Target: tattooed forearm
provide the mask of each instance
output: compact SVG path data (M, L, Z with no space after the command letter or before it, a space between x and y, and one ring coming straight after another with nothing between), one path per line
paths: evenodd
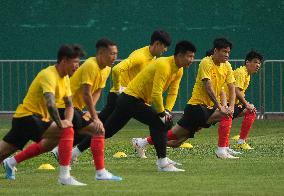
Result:
M209 97L214 104L215 106L219 108L220 105L218 101L214 91L213 92L211 81L207 79L208 80L204 80L204 83L206 91Z
M55 103L55 98L54 94L50 93L44 93L44 96L46 103L47 108L49 113L51 117L55 122L57 125L57 126L61 128L62 126L60 116L58 112L58 110Z
M71 121L73 120L74 111L72 102L72 98L70 97L64 97L65 106L66 110L65 108L65 112L64 116L65 114L65 119Z

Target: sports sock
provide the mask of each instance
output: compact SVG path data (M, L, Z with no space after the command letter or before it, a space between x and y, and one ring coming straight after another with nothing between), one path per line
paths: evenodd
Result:
M19 163L26 160L34 157L45 152L46 152L43 148L40 142L38 143L33 143L28 146L22 151L16 154L14 157L17 163Z
M254 112L247 111L245 114L245 116L242 123L240 135L240 139L246 140L250 130L253 124L255 119L256 119L256 113Z
M71 161L72 154L72 150L74 137L74 131L72 127L68 127L61 130L62 132L60 136L58 147L59 160L60 166L69 166Z
M151 136L149 136L145 139L147 139L148 144L153 145L153 141Z
M227 143L229 139L229 136L232 123L232 119L231 117L223 116L219 124L218 131L218 137L219 135L218 142L218 147L226 147Z
M167 136L168 140L177 140L177 136L173 133L171 129L169 131L168 129ZM153 141L150 135L149 137L148 135L147 140L148 144L153 145Z
M104 136L100 135L101 136L93 136L91 142L91 149L93 156L94 163L97 171L98 170L104 169L104 139L105 141Z

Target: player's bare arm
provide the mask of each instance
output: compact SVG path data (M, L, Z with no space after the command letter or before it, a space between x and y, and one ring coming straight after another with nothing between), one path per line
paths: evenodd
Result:
M236 96L241 103L249 110L251 111L255 111L255 109L254 105L249 103L245 98L244 94L242 93L242 89L241 89L237 87L235 87Z
M54 120L58 127L62 128L63 127L61 121L59 113L57 109L55 101L55 97L53 93L46 92L48 93L44 93L44 96L46 103L47 108L50 115L52 119L53 120Z
M70 120L68 121L72 122L74 113L73 105L72 101L72 97L70 96L66 97L64 97L65 109L65 119Z
M235 99L236 95L235 90L235 85L233 83L229 83L228 85L229 95L229 106L230 116L233 116L234 110Z

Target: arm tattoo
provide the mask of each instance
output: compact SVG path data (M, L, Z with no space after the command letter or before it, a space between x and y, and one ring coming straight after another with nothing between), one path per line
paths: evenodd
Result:
M57 125L57 126L61 128L62 126L61 121L58 110L55 103L55 98L54 94L50 93L44 93L44 96L46 103L47 108L49 113L51 117L55 122Z
M204 83L206 91L209 97L216 107L217 106L219 105L219 103L213 90L212 87L211 81L207 79L208 80L204 80Z
M64 97L65 108L66 107L73 107L72 98L70 97Z

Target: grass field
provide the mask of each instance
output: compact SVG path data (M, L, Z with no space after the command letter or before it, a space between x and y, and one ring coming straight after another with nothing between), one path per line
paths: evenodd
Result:
M56 162L49 153L25 162L17 166L18 170L15 181L8 181L4 179L4 171L2 167L0 170L0 195L76 195L178 195L284 195L284 121L268 120L263 121L259 120L255 122L250 138L248 141L256 149L252 151L244 153L239 160L219 160L214 155L217 138L217 126L206 129L196 135L196 138L189 141L193 144L194 148L189 150L183 149L168 149L168 154L171 159L181 162L186 171L181 173L169 173L157 172L155 165L155 154L153 148L148 148L147 153L148 159L141 160L135 157L130 141L132 137L142 137L148 134L147 127L141 125L140 123L132 121L122 130L112 138L106 141L106 164L107 168L114 173L123 177L123 181L119 182L112 182L98 181L94 180L95 173L91 161L91 155L89 151L84 153L79 159L79 163L74 165L71 172L79 180L89 185L82 187L70 187L57 184L58 168L55 170L38 170L37 167L45 162L57 166ZM10 121L4 120L0 120L0 133L1 139L8 130L10 126ZM111 157L116 151L124 151L129 157L119 159ZM235 135L240 126L241 121L234 121L231 135ZM230 144L234 144L232 140Z

